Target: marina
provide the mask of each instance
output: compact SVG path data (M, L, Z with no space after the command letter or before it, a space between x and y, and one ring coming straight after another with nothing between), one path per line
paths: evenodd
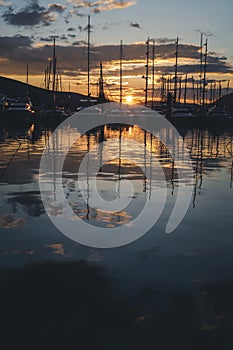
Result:
M65 349L167 349L202 350L232 349L233 343L233 237L232 233L233 183L233 65L228 33L231 23L230 10L224 9L214 0L212 6L225 24L221 28L218 18L204 2L201 13L198 4L171 4L168 12L163 2L115 1L71 1L51 4L47 0L19 1L17 5L0 1L3 33L0 38L0 301L2 332L0 342L3 349L23 348L52 350L61 347ZM214 34L206 29L208 24L220 32ZM6 28L11 28L12 34L6 34Z

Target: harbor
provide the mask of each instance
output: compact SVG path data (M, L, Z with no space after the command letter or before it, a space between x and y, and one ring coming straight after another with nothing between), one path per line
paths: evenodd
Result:
M233 177L233 57L228 33L231 23L230 10L214 1L216 14L203 2L201 12L197 4L170 3L169 12L164 2L114 1L71 1L51 4L41 0L20 1L16 4L0 1L2 24L0 63L0 272L1 345L5 349L92 349L177 349L204 350L231 349L233 345L233 237L232 233Z

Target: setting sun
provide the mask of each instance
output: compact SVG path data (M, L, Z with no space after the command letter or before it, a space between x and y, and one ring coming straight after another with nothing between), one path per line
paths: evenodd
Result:
M133 96L129 95L126 96L126 101L128 104L132 104L133 102Z

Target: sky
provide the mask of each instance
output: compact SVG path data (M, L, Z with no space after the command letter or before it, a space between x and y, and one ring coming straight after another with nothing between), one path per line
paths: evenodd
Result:
M178 71L183 80L187 72L189 80L193 77L198 82L199 70L199 59L200 32L204 33L204 40L208 39L208 58L207 75L209 82L222 80L222 87L233 86L233 41L232 37L233 29L232 15L233 11L233 0L198 0L192 1L186 0L125 0L97 0L93 1L85 0L72 0L55 2L44 0L20 0L14 1L0 0L0 75L24 81L27 62L29 66L29 83L43 87L44 77L44 72L52 55L52 48L53 38L56 38L58 69L62 77L64 91L70 89L75 92L86 93L87 89L86 69L87 53L86 47L87 35L87 16L91 15L91 92L93 96L97 93L97 82L99 71L99 62L103 61L103 67L106 92L110 98L118 98L119 90L119 42L123 40L123 47L124 95L136 99L143 96L145 81L142 77L145 73L145 43L148 37L155 40L155 61L156 83L158 87L161 81L161 75L172 77L174 73L175 55L175 41L179 36L179 50Z

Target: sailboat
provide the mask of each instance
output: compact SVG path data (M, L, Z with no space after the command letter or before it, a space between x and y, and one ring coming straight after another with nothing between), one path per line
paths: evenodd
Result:
M91 55L90 46L91 48L90 39L91 29L90 18L90 14L88 17L87 33L88 31L87 50L87 99L81 99L80 102L80 106L76 109L77 111L78 112L90 106L92 106L98 103L98 102L97 98L91 98L90 85L90 53ZM99 86L101 86L102 82L100 80L99 82ZM99 69L102 69L102 65L101 68Z
M58 82L59 80L57 72L57 63L56 48L56 44L55 39L54 37L53 50L53 56L50 65L48 77L44 80L47 81L47 88L49 91L50 85L51 82L52 84L53 101L51 105L41 113L41 122L52 123L57 123L61 122L68 117L68 116L67 112L66 114L63 107L57 107L57 98ZM52 83L50 80L50 76L52 70ZM60 84L61 86L61 81Z

